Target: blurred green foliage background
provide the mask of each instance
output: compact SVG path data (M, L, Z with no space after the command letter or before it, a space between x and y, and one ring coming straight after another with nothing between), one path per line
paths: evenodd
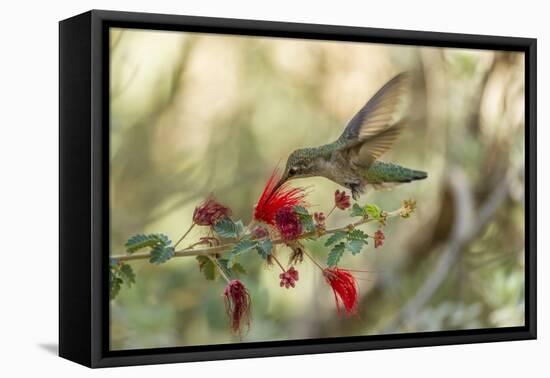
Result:
M382 159L429 172L429 179L382 192L373 192L362 198L387 210L397 209L403 199L415 198L419 210L409 219L392 219L386 229L387 243L376 251L371 246L359 256L345 256L342 266L371 271L360 279L360 318L338 318L332 292L317 269L306 261L299 267L300 279L295 290L280 289L277 267L269 268L254 254L240 260L249 272L242 279L252 292L253 326L242 342L511 326L524 325L524 56L518 53L389 45L111 29L110 199L111 207L111 255L122 254L127 237L140 232L166 232L174 241L189 227L194 208L209 192L233 210L234 218L250 222L253 208L271 171L295 148L320 145L337 139L348 121L381 85L401 70L413 73L413 91L409 102L408 127L396 145ZM111 305L111 346L113 350L241 342L228 328L222 297L224 282L205 281L194 258L177 258L157 267L144 260L131 262L138 280L131 289L124 288ZM294 185L311 186L312 211L329 211L337 185L325 179L312 178L296 181ZM306 249L323 261L328 251L321 241L307 242ZM329 219L329 227L348 223L346 213L339 212ZM188 240L196 240L206 231L196 226ZM463 241L458 230L471 226L470 236ZM287 250L278 251L286 262Z

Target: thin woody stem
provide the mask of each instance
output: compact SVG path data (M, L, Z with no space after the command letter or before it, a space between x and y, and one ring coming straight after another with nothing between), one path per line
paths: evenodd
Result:
M313 256L304 249L303 251L306 256L318 267L323 271L325 268L317 261L316 260Z
M336 208L336 206L335 204L326 216L327 220L329 216L333 213Z
M208 256L209 259L214 263L218 270L221 276L222 276L229 284L230 280L224 272L217 259L212 256Z
M195 225L194 221L189 228L176 243L175 242L174 248L178 246L185 238L191 231Z
M189 250L193 248L198 245L204 244L208 244L207 242L203 241L200 241L193 243L185 248L183 249L185 250Z
M245 235L252 231L251 229L256 225L256 221L253 219L245 228L243 234L244 235Z
M280 262L276 257L276 256L272 254L271 256L273 259L279 266L282 270L283 272L287 272L286 271L283 266Z
M190 249L186 248L175 252L173 257L207 256L224 253L230 250L236 243L227 243L222 245L204 248ZM318 233L318 231L314 231L306 233L300 235L299 239L309 238L315 236L322 236L326 234L332 234L341 231L347 231L376 220L373 218L364 218L356 222L347 225L326 230L322 233ZM145 259L150 259L150 252L144 253L136 253L129 255L116 255L110 257L113 259L119 261L127 261ZM390 212L383 212L384 218L389 218L397 216L403 212L405 208L403 207ZM282 239L276 239L272 241L273 245L282 244L286 243L286 241Z

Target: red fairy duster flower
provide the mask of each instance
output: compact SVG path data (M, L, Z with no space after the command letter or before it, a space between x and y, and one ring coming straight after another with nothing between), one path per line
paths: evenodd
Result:
M291 208L299 204L303 204L306 194L303 188L289 188L287 182L277 187L280 179L280 176L277 169L275 169L267 182L258 202L255 207L254 219L267 223L271 225L275 225L275 217L278 211L282 208L287 207Z
M292 208L288 207L283 207L278 210L276 214L275 219L276 226L281 235L284 240L295 240L301 235L302 231L302 224L299 216Z
M375 243L375 248L377 248L383 245L385 239L385 235L383 231L381 230L377 230L374 235Z
M247 289L240 280L235 279L230 281L224 290L225 309L230 322L230 326L233 332L241 334L244 326L249 327L250 325L250 312L251 300Z
M351 197L344 192L346 191L342 191L336 190L335 195L335 206L341 210L345 210L351 206L350 198Z
M287 288L287 289L291 287L293 288L295 287L295 283L299 280L299 273L294 267L290 267L287 271L280 274L279 276L281 280L280 282L280 286L283 287Z
M341 302L347 315L353 315L357 313L358 293L356 281L352 274L345 270L335 267L333 268L326 268L323 270L323 274L327 282L331 287L334 293L338 313L340 316L340 302Z
M220 219L231 215L231 210L227 207L223 205L216 201L211 194L204 202L195 208L193 215L193 222L198 225L205 226L211 226L216 223Z

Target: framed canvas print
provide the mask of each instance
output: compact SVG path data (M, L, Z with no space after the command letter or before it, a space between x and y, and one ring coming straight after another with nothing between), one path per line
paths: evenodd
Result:
M535 186L536 43L534 39L102 11L92 11L60 22L60 356L91 367L144 364L527 339L536 338L536 197Z

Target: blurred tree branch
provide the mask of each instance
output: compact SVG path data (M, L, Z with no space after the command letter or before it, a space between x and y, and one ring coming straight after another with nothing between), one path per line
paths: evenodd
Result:
M479 233L489 221L507 197L509 190L509 185L507 175L493 189L492 193L474 216L474 202L472 192L465 174L460 168L454 167L448 177L448 183L453 193L455 213L454 224L449 242L440 257L433 272L428 276L415 295L407 303L399 313L384 330L385 333L395 333L403 323L413 322L416 315L419 311L431 298L445 280L450 270L455 264L461 252Z

